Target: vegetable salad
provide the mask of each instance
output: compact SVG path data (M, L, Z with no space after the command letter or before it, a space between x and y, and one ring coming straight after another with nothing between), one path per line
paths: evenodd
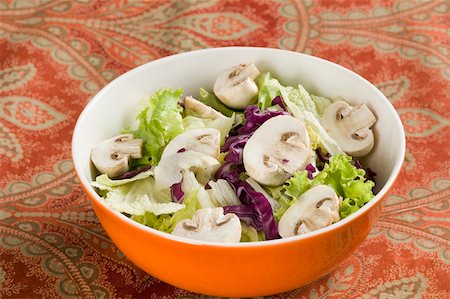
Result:
M91 160L100 173L91 184L109 207L146 226L182 237L205 241L226 242L250 242L292 237L326 227L356 212L374 197L375 173L363 167L358 159L369 154L375 143L372 131L377 119L365 104L352 106L343 99L334 100L310 94L303 86L284 86L269 73L261 74L254 64L242 64L223 71L216 80L213 90L199 89L198 97L183 96L183 89L162 89L143 99L137 118L138 128L124 128L120 134L95 145L91 153Z

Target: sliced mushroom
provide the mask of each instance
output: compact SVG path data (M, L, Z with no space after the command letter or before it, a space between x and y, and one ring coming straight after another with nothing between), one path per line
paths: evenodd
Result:
M258 88L254 80L260 73L254 64L240 64L224 71L217 78L213 89L215 94L223 103L229 107L237 109L242 109L249 105L254 103L258 92Z
M282 115L269 119L260 126L249 139L246 144L243 151L243 160L245 169L248 175L260 184L272 186L276 186L280 185L296 171L304 169L308 163L311 155L310 142L308 134L306 129L302 122L294 117Z
M91 152L91 160L99 172L107 174L110 177L116 177L128 171L129 167L128 165L130 158L137 159L142 157L142 147L143 139L134 139L132 134L124 134L102 141L94 146Z
M230 213L224 215L224 210L220 207L218 208L209 208L197 210L192 219L193 220L188 219L181 221L176 225L172 233L174 235L191 239L206 241L221 242L240 242L242 228L241 223L237 215Z
M204 185L210 180L220 165L216 159L202 153L190 150L190 151L179 152L161 159L158 165L154 170L155 184L155 188L161 190L169 188L174 184L179 183L182 179L182 170L190 170L196 173L196 177L199 182Z
M196 129L187 131L177 136L172 140L168 144L164 150L161 159L163 159L180 151L185 151L190 150L199 152L212 157L216 159L219 157L220 149L220 131L216 129L212 128L204 128L200 129Z
M340 220L339 210L342 200L331 187L323 185L319 185L310 189L300 196L294 204L288 208L281 218L278 224L279 235L284 238L306 233L331 225L331 224Z
M199 101L191 96L187 96L186 98L185 96L184 102L185 108L190 110L196 115L202 118L204 118L214 120L221 117L225 117L224 115L213 108Z
M371 128L376 123L376 118L369 108L364 104L360 104L354 107L349 105L343 101L338 101L328 106L324 111L322 118L322 124L327 133L336 141L341 149L348 154L355 157L362 157L368 154L372 149L374 145L374 137Z

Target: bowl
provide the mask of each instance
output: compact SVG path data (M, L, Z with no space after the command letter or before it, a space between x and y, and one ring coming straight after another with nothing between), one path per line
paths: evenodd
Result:
M73 132L72 151L74 165L82 186L92 203L95 212L103 227L113 242L130 260L152 276L177 287L203 294L218 296L257 296L274 294L294 289L313 281L330 272L353 253L367 236L379 216L383 201L399 173L405 153L405 137L403 128L397 113L386 97L368 81L348 69L328 61L308 55L278 49L243 47L229 47L199 50L166 57L140 66L122 75L103 88L88 104L80 115ZM245 62L254 62L261 72L269 71L285 85L300 83L311 93L333 98L342 97L352 104L365 103L374 113L378 120L374 128L375 145L371 154L363 162L378 173L377 179L376 196L360 210L335 224L311 233L290 238L251 243L227 244L191 240L178 237L144 226L109 208L90 185L90 181L95 179L95 172L90 160L90 152L93 144L119 133L122 128L134 122L138 101L144 96L152 93L161 87L183 88L184 94L197 96L199 86L211 90L217 75L226 68Z

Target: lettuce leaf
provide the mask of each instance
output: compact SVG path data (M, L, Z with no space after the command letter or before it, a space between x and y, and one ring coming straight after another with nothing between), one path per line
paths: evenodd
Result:
M305 93L299 91L295 91L296 89L282 87L281 90L282 97L285 103L292 115L303 122L308 130L314 132L316 136L315 137L318 141L321 147L322 148L332 155L343 153L343 152L338 145L335 140L330 137L320 123L317 117L317 111L313 110L313 105L309 102L304 102Z
M311 182L308 178L306 170L300 171L295 173L282 187L284 189L284 193L279 191L277 198L279 206L274 212L275 219L276 219L278 223L282 216L286 211L296 200L302 194L311 188Z
M193 216L198 208L199 208L197 196L197 192L192 192L187 195L183 201L184 209L178 211L171 215L163 214L165 215L156 215L152 212L148 212L143 215L135 215L131 216L131 219L137 222L152 228L162 231L166 232L171 233L175 227L177 223L185 219L192 219Z
M241 227L242 229L240 242L252 242L263 241L265 240L265 236L263 231L258 232L254 227L250 225L246 225L245 222L241 221Z
M127 129L122 130L123 133L129 133L133 134L135 138L139 138L144 140L143 151L142 159L136 159L131 161L132 168L142 165L150 164L157 165L159 161L165 146L176 136L184 131L181 113L182 109L178 102L183 92L182 89L175 90L168 88L164 90L159 90L148 99L147 107L138 114L137 119L139 123L138 129L134 131Z
M312 187L318 185L329 185L335 190L336 194L344 199L339 211L341 218L345 218L355 212L374 197L372 190L375 184L370 180L365 180L365 171L362 169L357 169L351 162L351 157L344 154L339 154L331 157L328 163L324 164L324 169L316 176L311 180L308 179L306 170L295 173L284 185L284 193L280 192L278 197L274 197L278 200L280 207L274 212L277 222L287 209L305 192Z
M267 107L272 106L272 102L275 97L280 96L280 85L278 80L272 78L270 73L264 73L257 77L256 81L258 88L258 96L257 105L263 113Z
M184 208L184 205L171 202L170 194L167 190L156 192L154 189L155 182L153 176L128 182L120 185L112 186L107 187L111 189L105 194L104 200L106 204L116 211L133 215L142 215L147 212L151 212L157 215L174 213ZM100 180L104 180L103 176Z
M324 110L326 107L333 103L333 101L325 97L313 95L310 95L312 100L315 104L317 112L320 117L322 117Z
M198 100L211 107L220 112L224 115L228 117L231 117L238 110L234 110L228 107L221 102L214 94L209 92L203 88L199 88L199 98Z
M115 187L120 186L126 184L139 180L146 178L153 175L153 169L151 169L144 172L142 172L129 179L113 180L108 177L107 174L102 174L96 177L96 180L93 182L91 182L91 185L101 190L105 190L112 191L114 186Z

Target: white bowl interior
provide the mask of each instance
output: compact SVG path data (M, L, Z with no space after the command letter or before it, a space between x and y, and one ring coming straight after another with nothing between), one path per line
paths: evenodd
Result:
M72 150L74 163L83 183L87 185L93 178L94 172L90 160L90 150L95 143L118 134L122 128L134 123L139 100L144 96L152 93L160 88L182 88L185 95L197 96L200 87L211 90L217 75L225 69L237 64L251 62L255 63L261 72L269 71L285 85L293 85L300 83L312 94L333 98L342 97L352 104L365 103L374 113L378 119L374 128L375 146L370 155L363 162L378 174L376 178L378 198L385 192L392 183L400 169L404 157L405 139L401 122L394 108L381 92L360 76L336 64L312 56L276 49L240 47L231 47L202 50L171 56L145 64L124 74L113 81L100 91L90 102L80 116L74 131Z

